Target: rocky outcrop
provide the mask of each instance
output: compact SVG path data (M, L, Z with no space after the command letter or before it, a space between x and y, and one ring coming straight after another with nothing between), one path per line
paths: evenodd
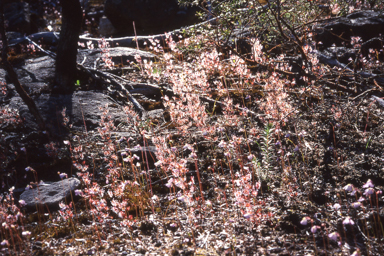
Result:
M323 43L318 46L321 48L326 48L332 46L332 45L339 46L349 45L351 41L351 37L360 37L365 42L379 36L379 34L384 35L384 17L379 12L371 11L362 11L349 14L345 17L341 17L330 22L326 24L321 24L315 31L315 41Z

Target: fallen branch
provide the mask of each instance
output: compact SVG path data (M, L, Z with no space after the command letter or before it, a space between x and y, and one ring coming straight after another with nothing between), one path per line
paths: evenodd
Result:
M162 34L153 35L145 36L133 36L114 38L105 38L104 40L112 47L118 46L123 47L130 47L134 48L137 47L137 43L140 47L144 46L144 42L148 42L150 40L158 40L161 42L165 42L166 36L165 32ZM18 44L32 41L39 44L56 45L59 39L60 33L54 32L40 32L24 37L15 39L11 41L9 46L14 46ZM197 29L205 24L209 24L218 18L212 18L212 19L193 25L183 28L178 29L171 31L167 34L171 35L174 41L179 41L179 36L183 36L185 33L185 31ZM92 44L97 45L102 38L95 38L84 36L79 36L79 42L85 44L92 41Z
M133 91L143 89L147 91L153 91L154 94L159 92L160 90L164 90L164 94L165 93L172 96L174 93L171 89L163 88L157 85L147 84L139 83L141 84L129 84L134 88ZM223 108L227 107L226 103L221 101L215 100L206 96L199 96L200 101L216 104ZM238 107L237 106L233 106L236 110L247 113L249 115L253 117L258 118L263 115L254 112L246 108Z
M95 74L101 77L103 77L109 80L110 80L111 84L118 87L126 94L127 98L131 101L135 108L139 113L141 117L141 118L145 118L146 114L145 110L140 104L125 87L122 83L118 82L111 74L95 69L87 68L80 64L77 64L77 66L88 74L95 80L99 79L95 76Z

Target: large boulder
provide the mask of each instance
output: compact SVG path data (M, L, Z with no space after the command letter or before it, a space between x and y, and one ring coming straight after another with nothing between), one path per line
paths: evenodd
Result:
M179 7L177 0L106 0L104 12L115 28L121 33L133 33L133 20L135 23L136 31L139 35L163 33L186 25L191 24L195 21L195 9L189 8Z
M75 91L72 95L46 94L42 94L38 97L34 97L35 102L40 111L40 113L46 122L52 133L56 136L67 134L67 128L62 126L62 118L61 113L64 107L66 109L66 113L70 120L70 124L74 126L70 129L81 132L85 132L85 124L87 131L96 129L99 125L101 119L102 111L99 107L109 106L109 114L116 125L126 121L126 117L123 113L123 108L115 104L108 96L100 92L88 91ZM27 107L19 96L14 96L11 100L8 106L11 109L18 109L21 117L24 119L24 123L27 127L37 129L35 119L30 113Z
M72 198L75 197L74 190L80 187L80 181L76 178L69 178L57 182L49 183L45 183L39 184L36 188L32 189L26 190L20 195L20 200L24 200L25 204L24 208L28 211L36 211L45 212L49 209L50 211L59 209L59 203L62 202L69 204L71 200L71 192L72 194ZM69 202L65 202L66 199Z

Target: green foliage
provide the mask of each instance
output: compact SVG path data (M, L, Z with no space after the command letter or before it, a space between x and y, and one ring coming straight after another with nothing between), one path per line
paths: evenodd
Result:
M264 128L262 139L261 148L263 152L263 159L262 161L263 167L269 174L269 172L271 168L271 163L273 156L272 141L271 141L274 129L273 126L273 124L269 123L265 125L265 130Z
M266 181L270 180L271 177L272 163L274 156L274 154L272 144L272 138L274 130L273 124L268 122L265 126L265 127L261 136L261 140L262 140L260 144L256 142L258 144L262 151L262 158L261 163L254 159L254 166L257 172L257 175L260 181Z

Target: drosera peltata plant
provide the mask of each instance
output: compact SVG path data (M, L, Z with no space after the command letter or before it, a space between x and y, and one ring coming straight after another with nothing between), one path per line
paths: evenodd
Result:
M165 129L157 133L146 120L141 120L130 104L122 112L127 121L116 127L107 106L100 109L102 115L98 131L77 135L65 141L73 162L71 173L82 180L83 187L74 193L81 197L80 202L62 202L60 211L53 214L49 224L58 228L44 236L32 236L48 243L47 247L53 247L49 240L61 239L60 244L78 243L73 251L81 255L84 248L116 254L117 250L152 250L151 241L144 239L161 240L159 248L173 252L187 248L212 249L216 254L229 253L243 253L242 248L249 242L250 254L273 243L271 236L291 226L293 231L286 237L290 244L279 243L280 249L294 248L301 238L304 244L313 244L312 252L320 256L350 245L349 254L357 255L372 251L376 240L382 239L383 234L381 218L378 212L382 201L380 190L373 188L373 182L366 182L361 193L350 184L335 192L334 197L326 196L323 208L314 214L314 205L305 186L311 185L310 192L321 191L322 180L310 172L311 151L320 146L313 143L316 133L305 138L292 116L298 117L297 102L308 102L304 96L314 92L323 93L316 79L300 78L301 86L290 76L291 69L284 55L271 52L271 45L284 35L295 36L286 25L279 31L277 14L273 8L259 17L265 21L262 28L271 24L267 38L251 38L251 54L243 54L219 41L221 37L228 43L236 26L245 27L245 20L239 21L245 14L244 1L213 6L213 15L222 9L231 19L220 22L230 27L215 27L214 33L198 33L177 43L167 37L168 48L164 49L154 40L150 46L162 58L156 63L143 61L142 71L155 81L167 83L173 92L173 96L164 95L162 102L170 119ZM299 40L296 50L303 55L302 71L321 76L324 71L313 53L311 42L301 45ZM313 3L306 1L301 5L292 5L299 11L289 13L281 9L284 21L292 20L296 24L313 16L304 14ZM4 229L1 248L12 248L20 239L10 235L9 229ZM293 218L297 215L303 215L301 222L304 232L297 226L283 221L286 216ZM14 224L21 239L30 235ZM7 198L4 208L15 209L10 214L19 214ZM256 13L256 3L250 3L247 11ZM156 153L148 152L147 147L156 147ZM54 145L46 145L54 156ZM130 132L125 138L119 129ZM249 115L249 107L259 115ZM269 187L268 191L261 190L263 183ZM291 1L282 1L282 9ZM152 166L150 153L156 161ZM332 176L325 182L332 183ZM324 164L320 158L318 167ZM243 12L239 17L232 14Z

